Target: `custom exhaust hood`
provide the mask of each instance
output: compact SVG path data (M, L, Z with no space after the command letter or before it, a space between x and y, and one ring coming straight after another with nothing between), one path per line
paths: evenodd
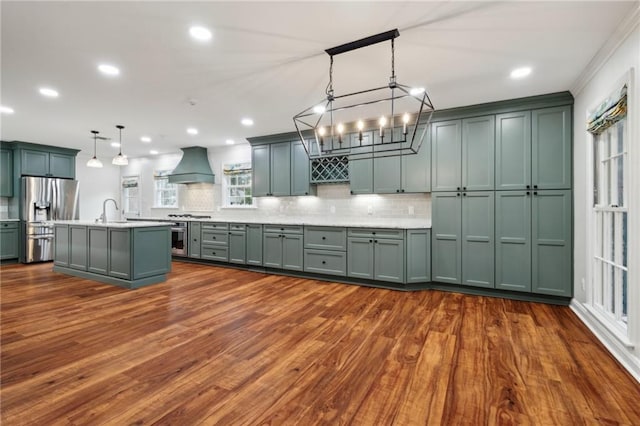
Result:
M215 177L208 161L207 148L196 146L181 148L183 152L183 156L177 166L168 176L168 182L180 184L205 183L215 183Z

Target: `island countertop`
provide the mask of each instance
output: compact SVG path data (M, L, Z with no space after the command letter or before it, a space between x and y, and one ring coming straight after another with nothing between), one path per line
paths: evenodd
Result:
M60 220L51 222L55 225L76 225L96 227L121 228L135 228L146 227L167 226L171 226L172 223L164 221L111 221L104 223L100 221L96 222L91 220Z

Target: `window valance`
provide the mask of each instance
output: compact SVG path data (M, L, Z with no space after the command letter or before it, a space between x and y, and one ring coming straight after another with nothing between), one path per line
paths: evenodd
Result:
M223 169L223 173L226 175L230 175L241 174L251 172L251 163L236 163L234 164L227 164Z
M589 116L587 123L587 131L595 135L599 134L626 116L627 110L627 85L625 84L619 91L615 92L611 96L601 103L599 107Z

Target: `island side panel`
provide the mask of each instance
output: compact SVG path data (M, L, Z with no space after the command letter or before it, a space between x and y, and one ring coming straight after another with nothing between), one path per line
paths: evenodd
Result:
M131 280L131 265L133 261L131 249L131 237L130 229L109 228L109 275L111 276L127 280Z
M135 259L133 266L133 280L169 273L171 269L171 232L169 227L146 227L132 229L133 235L133 259Z

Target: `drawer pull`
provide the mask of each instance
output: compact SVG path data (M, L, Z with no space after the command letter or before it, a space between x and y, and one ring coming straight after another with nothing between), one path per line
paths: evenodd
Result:
M322 263L323 265L326 264L326 261L323 260Z
M326 240L326 237L324 236L323 235L322 240Z

